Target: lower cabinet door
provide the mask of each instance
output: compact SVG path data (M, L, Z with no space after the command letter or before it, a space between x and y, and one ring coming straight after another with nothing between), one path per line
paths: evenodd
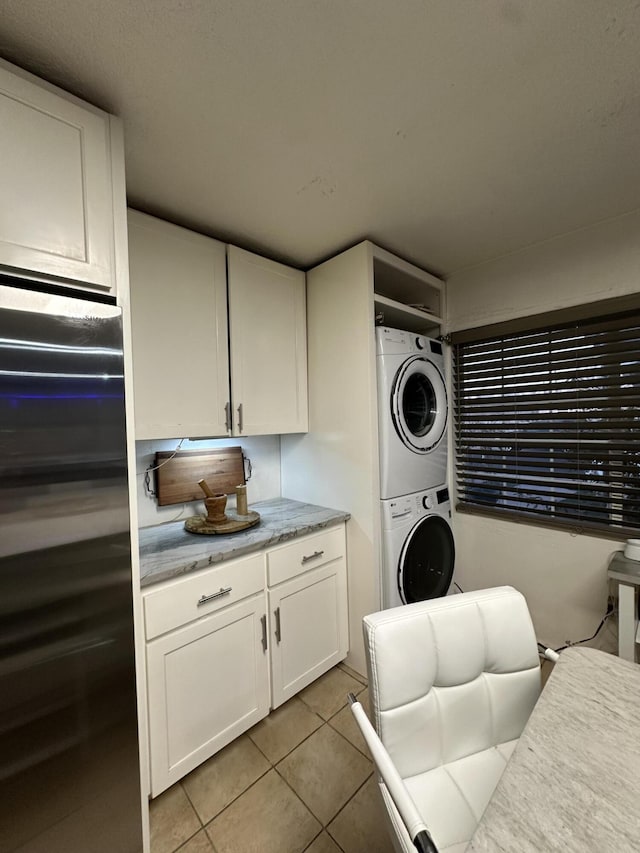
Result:
M269 675L264 592L153 640L147 644L147 663L151 781L151 796L156 796L265 716L269 710Z
M348 631L346 573L345 560L341 558L322 567L298 576L268 591L270 618L272 682L272 708L278 707L345 657L348 650Z

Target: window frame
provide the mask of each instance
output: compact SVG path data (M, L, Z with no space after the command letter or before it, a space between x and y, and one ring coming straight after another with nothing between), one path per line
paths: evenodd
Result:
M506 338L524 337L541 333L555 333L570 326L578 331L583 328L588 336L590 327L621 317L636 318L640 326L640 293L515 319L505 322L465 329L451 333L447 338L453 347L452 359L453 463L457 512L553 529L557 529L607 539L637 538L640 533L640 519L636 526L616 526L609 509L609 519L605 522L586 517L570 518L555 514L562 505L558 492L567 482L569 475L557 479L555 483L556 497L550 496L554 488L549 469L542 469L540 483L535 483L534 488L540 488L541 502L553 505L553 511L541 509L529 511L508 506L496 508L469 500L470 479L473 475L472 451L462 449L462 441L466 439L467 449L471 442L469 428L462 424L460 395L465 393L465 386L459 376L461 355L465 345L480 345ZM517 462L507 472L517 486L514 498L505 500L512 504L525 497L526 489L522 485L522 480L530 480L530 474L520 474ZM496 478L493 493L504 496L505 490L499 481L499 468L494 458L494 474L489 461L484 470ZM638 436L631 444L631 453L640 455L640 422ZM581 442L579 436L567 458L579 457ZM612 486L609 478L606 485L608 503L616 505L611 499ZM575 416L578 420L587 418L585 405ZM625 470L634 469L633 455L630 460L624 462ZM547 421L559 416L558 409L553 409ZM459 484L466 473L467 479L466 489ZM632 395L632 409L639 405L638 400ZM640 385L632 386L640 399ZM544 447L550 448L552 442L542 440ZM505 437L503 457L508 455ZM515 406L509 412L515 421ZM608 394L606 400L614 399L615 394ZM608 409L608 405L603 405L597 412ZM509 441L512 447L521 439ZM493 446L499 446L499 439L494 439ZM583 495L583 489L577 489L576 494ZM511 457L517 459L517 449ZM640 366L640 349L637 362ZM495 458L501 455L494 451ZM575 479L582 482L582 476ZM553 454L548 450L549 459Z

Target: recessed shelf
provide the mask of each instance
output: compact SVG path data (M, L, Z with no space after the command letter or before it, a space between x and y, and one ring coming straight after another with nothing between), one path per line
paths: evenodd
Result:
M374 298L377 325L382 324L403 330L432 336L440 332L442 322L444 282L431 274L397 257L371 243L373 270Z
M433 314L414 308L382 295L375 293L374 300L376 320L376 325L383 325L407 331L428 334L440 328L442 322L441 318ZM381 323L377 318L382 315Z

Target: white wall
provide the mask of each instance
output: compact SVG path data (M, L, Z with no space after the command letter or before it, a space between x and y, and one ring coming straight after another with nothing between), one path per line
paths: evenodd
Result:
M185 440L180 450L191 450L232 446L241 446L244 454L251 460L253 474L247 484L247 492L249 504L280 496L280 436L270 435L227 439L192 441ZM176 505L158 507L155 498L147 494L145 487L145 470L153 464L155 451L171 451L177 447L178 441L174 439L168 440L148 440L136 442L136 458L138 509L139 527L146 527L166 522L179 520L204 511L204 506L199 501ZM153 489L153 474L151 474L151 485Z
M448 331L452 331L636 292L640 291L640 210L531 247L496 260L452 275L447 282Z
M453 331L640 291L640 210L453 275L447 282L448 330ZM577 535L528 525L454 513L454 530L456 539L458 581L465 590L505 583L511 584L522 591L527 598L539 638L554 646L591 635L605 611L608 588L606 574L608 559L622 545L613 540Z

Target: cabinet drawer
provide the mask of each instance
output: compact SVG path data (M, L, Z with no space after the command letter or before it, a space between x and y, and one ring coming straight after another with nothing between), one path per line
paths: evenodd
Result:
M268 585L273 586L296 576L311 569L317 568L333 560L344 557L345 553L345 540L344 523L327 531L302 538L291 543L271 551L267 555L268 577Z
M264 555L260 553L253 556L227 562L213 569L209 569L169 583L160 589L143 593L146 639L150 640L168 631L197 619L264 589Z

